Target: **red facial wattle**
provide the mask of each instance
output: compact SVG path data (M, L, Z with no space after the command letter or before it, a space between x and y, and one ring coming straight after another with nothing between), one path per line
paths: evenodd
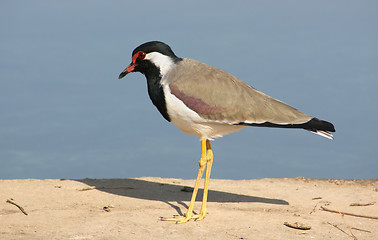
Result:
M136 66L139 65L135 62L142 60L146 57L146 53L142 51L139 51L133 55L132 59L132 63L125 68L123 72L119 75L119 79L123 78L125 76L129 73L134 71Z

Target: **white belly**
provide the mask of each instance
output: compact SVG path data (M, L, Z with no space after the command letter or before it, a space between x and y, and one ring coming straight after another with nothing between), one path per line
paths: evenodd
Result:
M171 93L168 87L164 85L164 91L166 104L168 113L172 123L176 125L180 130L188 134L191 134L200 137L201 139L205 138L212 139L216 138L221 137L230 133L238 131L246 127L247 126L236 125L208 120L204 119L195 112L187 107L184 103Z

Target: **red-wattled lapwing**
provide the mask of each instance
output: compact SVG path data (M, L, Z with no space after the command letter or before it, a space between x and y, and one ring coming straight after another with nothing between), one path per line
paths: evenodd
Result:
M174 124L185 133L200 137L202 145L201 157L199 161L199 169L190 204L186 214L182 216L163 220L171 220L180 223L186 222L191 219L202 220L206 214L206 208L208 188L213 157L210 140L238 131L247 126L254 126L284 128L297 128L304 129L328 138L332 140L331 132L335 132L333 124L310 116L296 109L257 90L230 74L221 70L195 60L177 57L167 44L157 41L151 41L141 45L132 52L132 62L119 76L119 80L131 72L141 72L147 78L148 92L153 103L166 120ZM200 181L206 167L203 199L200 214L193 214L193 208Z

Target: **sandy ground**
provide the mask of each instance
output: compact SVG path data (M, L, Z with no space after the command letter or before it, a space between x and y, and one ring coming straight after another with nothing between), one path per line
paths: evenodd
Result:
M321 210L321 206L333 210L367 216L378 217L378 180L324 180L297 178L293 179L227 180L211 179L210 185L208 209L209 213L203 221L193 221L183 224L161 221L159 217L170 217L186 211L192 192L183 186L193 187L194 180L168 179L146 177L134 179L33 180L0 180L0 239L68 239L72 240L99 239L243 239L378 239L378 219L345 215ZM297 222L309 226L311 230L300 230L285 226L284 222L293 223ZM200 192L194 209L199 210L202 192ZM5 201L10 200L23 208L28 215L23 214L17 206Z

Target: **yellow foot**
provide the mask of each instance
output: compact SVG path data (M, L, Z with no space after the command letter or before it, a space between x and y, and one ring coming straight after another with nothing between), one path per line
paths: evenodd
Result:
M196 214L191 214L188 216L186 216L186 214L183 216L175 216L172 218L161 218L162 221L173 221L177 223L185 223L189 221L191 219L196 219L194 220L198 221L202 220L205 217L206 213L205 211L204 213Z
M207 213L205 210L204 212L202 211L201 210L200 214L197 214L192 217L193 218L197 219L196 220L196 221L200 221L200 220L204 219L204 218Z

